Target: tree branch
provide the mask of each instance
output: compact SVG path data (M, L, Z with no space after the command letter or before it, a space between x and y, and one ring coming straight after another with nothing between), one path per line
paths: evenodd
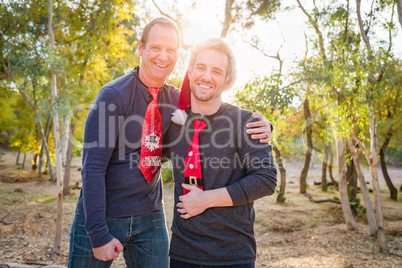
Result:
M232 7L234 0L226 0L225 9L225 21L224 21L220 37L223 38L225 38L226 37L229 30L230 25L232 22L232 17L231 15Z
M366 32L366 30L364 30L363 22L361 16L361 0L356 0L357 15L358 19L359 27L361 35L365 43L366 47L368 51L369 59L371 58L372 54L372 52L369 39L367 33L368 35L368 28Z
M318 36L319 40L320 53L324 61L327 59L325 51L323 37L321 31L320 31L317 23L312 17L305 9L299 0L295 0L298 2L300 8L303 12L308 18L309 21L314 28Z
M397 8L399 21L401 25L402 28L402 0L396 0L397 4Z
M354 135L352 134L351 136L353 140L355 140L359 147L362 151L365 156L368 163L371 164L371 159L369 154L366 148L362 142Z
M248 41L244 41L244 40L242 41L248 44L259 51L260 52L265 56L271 58L275 59L279 61L279 77L281 76L283 64L283 60L280 58L280 54L279 53L284 44L285 43L282 43L275 56L269 55L259 47L255 44Z
M13 81L17 89L23 97L34 110L35 111L35 115L38 116L38 110L34 103L31 101L28 95L25 90L22 90L19 86L11 72L8 66L5 63L3 58L2 61L4 67L7 72L8 77L10 77Z
M341 204L341 202L336 200L330 199L325 199L317 200L313 198L310 194L306 193L304 194L311 202L316 203L333 202L331 203Z
M19 203L14 206L7 214L0 219L0 222L4 224L4 225L8 225L12 223L8 223L3 220L8 216L14 211L15 211L15 210L24 200L24 198L22 198Z
M6 79L10 77L10 74L9 73L5 73L5 74L0 75L0 80L2 80Z
M192 47L190 46L192 45L186 45L184 42L184 32L183 27L182 27L180 22L179 21L163 11L162 10L156 3L154 0L152 0L153 3L160 13L162 15L170 19L175 22L179 29L180 34L181 38L181 47L186 50L187 50Z

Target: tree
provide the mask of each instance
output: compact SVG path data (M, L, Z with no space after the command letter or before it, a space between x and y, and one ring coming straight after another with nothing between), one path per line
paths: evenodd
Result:
M250 110L257 110L272 122L275 122L275 130L273 133L273 141L272 145L279 171L281 176L280 190L278 192L277 203L285 202L286 174L284 159L289 158L299 149L294 143L296 136L299 135L297 125L301 123L300 117L295 108L290 107L295 95L295 89L291 86L286 86L282 87L283 79L281 72L282 63L278 55L279 65L279 70L270 76L260 77L256 77L241 88L239 88L235 95L235 101L240 106Z
M314 30L317 36L315 44L317 48L318 52L318 56L313 60L308 59L303 63L304 67L309 69L306 75L310 78L310 77L325 76L325 67L329 66L323 35L318 23L319 16L317 6L315 9L314 17L309 13L307 11L301 3L297 0L298 6L306 16L310 25ZM350 207L349 203L348 192L346 181L346 176L344 170L345 159L344 158L344 139L340 134L339 136L340 131L337 131L338 134L336 140L338 155L339 184L339 186L341 203L344 216L347 226L349 230L356 230L356 225ZM330 89L336 92L339 97L339 93L335 87L332 83L326 83ZM339 126L339 119L335 124ZM339 104L340 100L335 99ZM319 80L316 77L315 80Z

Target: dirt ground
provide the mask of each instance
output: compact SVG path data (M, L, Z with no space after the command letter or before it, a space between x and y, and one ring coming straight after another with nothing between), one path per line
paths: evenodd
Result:
M256 267L402 267L402 193L399 193L399 201L392 201L379 170L386 234L390 253L379 254L376 239L368 235L368 228L364 213L356 217L359 229L354 232L346 230L340 205L333 203L311 203L305 196L298 194L298 181L302 164L286 164L287 176L286 203L276 204L276 194L259 200L255 204L256 214L255 233L258 246ZM35 266L46 265L57 265L66 266L69 246L69 233L74 215L75 206L79 195L79 189L74 189L65 199L63 207L63 228L61 254L55 255L49 252L53 245L55 229L56 207L56 183L48 181L48 176L39 181L36 176L28 172L30 158L27 157L25 170L21 170L21 166L15 166L16 155L5 151L0 162L0 268L2 263L16 263ZM317 163L309 172L308 181L309 187L307 191L316 199L331 199L340 194L331 187L327 193L322 192L318 186L314 186L314 181L320 181L321 167ZM172 222L173 200L172 184L167 184L164 188L164 198L168 227ZM80 183L80 158L74 158L70 186ZM402 182L402 169L390 168L390 174L398 190ZM114 262L112 267L125 267L123 258L121 257ZM369 171L365 169L366 180L370 181Z

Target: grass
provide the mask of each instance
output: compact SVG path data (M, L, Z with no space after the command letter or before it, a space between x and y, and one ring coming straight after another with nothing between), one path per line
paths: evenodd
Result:
M30 200L32 202L37 202L42 204L51 203L56 200L56 196L52 195L47 195L43 197L31 197Z

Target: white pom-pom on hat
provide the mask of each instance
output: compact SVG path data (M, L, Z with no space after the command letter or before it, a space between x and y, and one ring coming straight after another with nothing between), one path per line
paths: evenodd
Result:
M172 114L172 116L171 120L175 123L179 125L184 125L186 121L188 116L186 112L180 109L176 109Z

